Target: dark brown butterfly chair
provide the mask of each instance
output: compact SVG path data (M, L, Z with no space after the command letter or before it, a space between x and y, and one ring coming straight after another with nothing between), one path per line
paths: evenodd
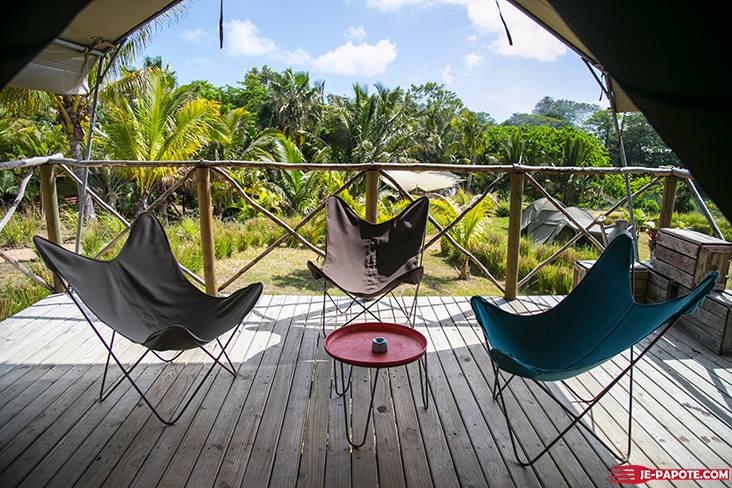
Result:
M108 261L100 261L75 254L39 236L34 236L34 243L47 266L65 281L65 288L108 351L108 355L100 392L100 400L104 400L126 377L156 415L164 424L172 424L178 420L217 364L236 376L235 369L226 351L235 334L235 330L255 305L263 290L262 283L255 283L222 298L207 295L191 284L181 271L173 254L162 226L151 214L140 214L133 224L127 240L118 256ZM133 370L150 351L165 362L173 362L184 350L200 348L215 361L184 404L168 419L163 418L131 376ZM117 333L147 349L131 367L125 367L112 350ZM117 382L105 391L105 383L111 358L121 367L123 375ZM111 328L113 332L108 343L92 319L91 314ZM221 350L215 355L204 347L215 340ZM163 358L159 353L165 351L177 351L172 358ZM224 344L220 337L230 331L232 331ZM228 365L221 362L222 357L226 357Z
M322 319L323 331L325 335L325 323L326 297L330 297L338 312L345 313L357 302L363 309L350 318L344 325L367 313L379 321L371 309L378 301L402 284L416 285L415 294L411 308L402 305L399 300L395 300L409 322L413 325L416 300L424 270L422 264L422 249L429 210L429 200L425 197L415 200L397 216L385 222L373 224L362 219L338 196L330 196L326 203L326 255L322 269L308 260L308 267L314 279L321 281L324 293ZM350 304L345 308L340 308L327 289L328 284L332 284L351 298ZM370 304L365 302L374 299Z

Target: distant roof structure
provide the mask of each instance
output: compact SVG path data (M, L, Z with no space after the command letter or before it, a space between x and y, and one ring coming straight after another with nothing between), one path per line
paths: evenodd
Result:
M457 186L463 179L449 172L437 171L425 171L419 172L392 170L385 172L391 177L405 190L409 192L421 191L426 193L439 191ZM386 184L393 187L394 186L387 178Z

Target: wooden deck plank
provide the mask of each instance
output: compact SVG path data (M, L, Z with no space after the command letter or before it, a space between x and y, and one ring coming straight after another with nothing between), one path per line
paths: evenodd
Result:
M231 358L239 364L238 376L230 387L224 401L219 410L215 412L215 418L198 457L189 472L185 486L196 487L212 486L231 441L235 428L243 410L260 364L264 356L263 352L269 349L271 341L278 340L274 335L274 326L277 320L278 310L275 306L270 308L273 296L263 296L248 317L246 326L240 341L249 342L249 347L245 349L246 353L238 358ZM173 471L163 478L162 486L178 487L183 483Z
M290 317L294 311L296 305L292 302L288 302L285 296L274 296L270 305L278 308L277 318L271 336L271 340L254 375L254 380L226 451L214 484L218 486L240 486L245 473L245 469L250 457L256 434L263 416L268 396L276 375L278 363L287 343L287 337L290 331Z
M321 328L317 326L321 308L314 306L314 302L307 300L309 307L301 326L305 328L292 384L292 390L288 399L281 432L275 455L271 477L268 483L272 486L285 486L294 487L298 481L298 474L304 441L304 433L309 420L313 420L315 415L309 416L309 403L315 365L316 353L321 333ZM325 410L327 419L327 403ZM323 442L318 444L323 447ZM322 474L319 479L323 479Z
M462 342L457 340L459 333L453 316L440 297L431 297L431 303L436 316L440 322L442 327L431 330L430 338L434 342L448 378L448 382L451 388L465 425L469 427L469 434L473 448L481 465L486 480L490 483L506 484L511 483L512 479L481 411L481 407L475 397L473 388L489 388L487 383L481 384L482 375L474 375L468 376L463 365L467 361L472 361L472 356Z
M290 453L291 459L287 464L299 463L293 474L289 469L285 473L276 468L272 481L273 486L281 482L281 486L322 486L326 462L326 455L334 439L329 439L328 430L331 366L331 362L325 351L320 327L310 327L309 330L315 350L307 371L310 375L305 385L308 389L307 396L300 415L294 410L298 407L293 403L293 414L302 430L293 430L291 436L301 442L299 446L292 445L291 449L297 447L298 451ZM287 460L288 452L278 450L278 456ZM346 476L350 476L350 469ZM305 413L307 418L302 418ZM282 462L279 458L276 462Z
M541 446L537 432L532 428L531 417L531 412L539 406L534 405L527 414L525 408L532 407L531 405L526 406L521 404L513 387L508 390L509 395L505 395L507 408L511 414L512 422L519 434L525 445ZM540 483L550 486L567 486L567 483L553 459L549 455L537 461L537 467L533 468L539 477ZM527 308L517 301L513 301L505 304L517 313L531 313L532 307ZM510 440L509 443L505 448L510 450ZM500 424L505 424L505 421Z
M455 351L465 350L459 361L466 379L469 385L487 425L491 427L491 432L498 451L514 483L518 486L537 486L540 482L533 469L525 469L515 462L511 446L511 442L508 432L505 428L505 418L501 412L498 404L492 397L491 388L494 377L490 360L482 333L478 331L470 306L466 298L459 298L443 297L442 302L450 314L456 326L456 332L447 334L451 348Z
M297 441L296 445L301 443L302 431L295 433L282 431L283 423L293 386L293 381L300 353L304 352L302 346L310 302L302 296L291 311L288 333L267 400L263 416L253 443L252 450L243 480L242 486L263 486L268 485L272 471L274 460L278 447L278 440L281 435L294 437Z
M403 367L390 368L388 371L390 392L394 409L394 423L398 430L397 434L399 438L398 451L390 454L400 458L403 472L403 486L414 487L428 487L433 486L429 462L419 427L418 411L427 408L421 394L422 383L419 377L420 363L412 363ZM384 299L384 306L380 308L380 317L384 320L389 322L398 323L402 320L401 313L397 314L393 298ZM416 370L419 383L414 385L414 391L419 393L418 397L413 395L408 372L409 368Z
M449 360L448 351L441 351L437 346L432 335L438 336L441 325L429 301L428 305L420 310L426 326L428 341L428 351L430 363L431 390L433 394L433 400L445 433L457 477L461 486L487 486L488 484L472 444L468 427L464 423L450 386L450 379L461 380L457 378L451 378L451 370ZM443 358L448 362L447 372L443 366Z
M128 415L138 404L140 400L139 394L132 388L125 389L120 387L103 402L98 403L98 407L90 409L91 416L87 415L75 426L49 454L40 465L45 469L34 470L25 482L30 486L43 486L40 481L36 483L35 479L47 477L51 478L47 483L51 486L75 486L82 475L89 470L92 474L98 465L100 472L106 469L105 462L110 460L101 456ZM146 392L158 378L164 367L159 364L150 364L133 377L142 391Z
M325 452L324 483L325 488L338 488L350 485L352 469L351 456L351 448L346 439L347 432L343 412L344 403L347 399L347 395L338 396L335 391L334 386L335 381L332 358L328 355L324 347L324 337L319 342L317 357L316 374L313 389L314 393L312 398L316 401L317 390L328 397L330 407L327 417L325 411L329 409L321 403L317 405L320 410L314 412L318 417L318 428L310 432L311 436L311 442L305 444L302 465L307 460L309 464L307 470L304 474L306 483L298 483L298 486L320 486L320 480L311 473L322 471L323 467L315 465L321 458L322 443L327 440L327 448ZM337 313L335 304L328 302L326 310L326 324L331 324L336 318ZM335 297L334 299L338 307L342 309L347 306L349 300L345 297ZM330 331L332 327L327 327L326 333ZM312 458L315 453L318 457Z
M404 487L406 484L403 461L399 451L400 442L398 437L394 399L391 390L399 386L392 384L391 380L390 369L403 369L404 365L396 368L380 369L375 398L373 414L373 425L375 433L375 442L378 470L379 486L390 487ZM381 321L395 323L397 321L393 312L390 297L377 302L377 314Z
M362 449L350 449L346 443L341 399L332 392L333 369L320 332L321 297L262 297L231 344L232 359L240 374L235 378L217 368L186 414L174 427L163 427L125 382L101 404L97 395L106 352L66 296L52 295L0 325L0 393L0 429L0 486L295 486L577 486L610 486L608 471L613 459L587 435L576 430L532 468L522 468L514 462L504 418L489 392L493 373L482 335L466 297L420 297L416 327L428 336L429 409L423 409L417 364L382 371L368 441ZM714 354L673 328L640 364L636 372L632 463L655 468L728 468L732 462L732 358ZM534 445L556 432L567 418L543 399L533 384L512 383L506 402L520 433ZM200 376L210 360L190 352L179 365L165 366L146 360L135 373L139 385L153 397L176 402ZM595 412L596 428L610 438L621 439L627 385L621 382ZM372 377L365 368L355 368L353 391L345 397L355 410L354 432L361 437ZM572 382L580 393L595 390L620 370L622 355ZM555 304L562 297L540 296L509 302L494 300L513 312L533 313ZM402 314L387 301L378 306L382 320L400 323ZM654 482L647 486L726 486L722 483ZM131 361L135 346L130 345L121 352L125 361Z
M150 464L145 468L145 476L156 481L145 486L180 486L185 483L180 480L187 480L206 444L207 437L224 406L226 399L237 382L238 377L233 377L225 370L219 368L214 380L194 418L184 431L184 435L176 449L169 449L164 455L170 456L170 461L167 465L162 462ZM247 318L244 323L239 329L231 345L229 353L239 376L241 369L242 359L246 357L254 341L259 325L259 320L256 313L251 313ZM135 480L132 484L139 484Z

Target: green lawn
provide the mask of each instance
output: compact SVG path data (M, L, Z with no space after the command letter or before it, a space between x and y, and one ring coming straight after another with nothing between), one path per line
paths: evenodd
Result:
M271 253L235 281L225 292L240 288L249 283L259 281L264 284L266 294L282 295L322 295L322 290L312 278L306 264L309 259L320 265L315 254L308 250L300 248L280 248ZM471 296L477 294L489 296L500 295L499 291L488 279L481 276L475 276L470 280L466 281L458 279L458 271L439 255L439 248L426 251L424 258L425 275L420 288L420 296ZM251 249L234 255L229 259L217 262L217 276L220 283L258 255L263 249ZM396 294L413 294L414 287L403 286L398 289Z

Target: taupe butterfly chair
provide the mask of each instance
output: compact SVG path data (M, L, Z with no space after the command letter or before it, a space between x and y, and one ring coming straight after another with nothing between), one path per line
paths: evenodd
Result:
M34 236L34 242L47 266L65 281L64 287L108 351L99 400L104 400L126 377L156 415L165 425L177 422L217 364L236 377L235 369L226 351L234 336L236 329L254 306L264 289L261 283L252 284L225 297L220 298L207 295L191 284L181 271L173 254L162 226L151 214L143 213L134 221L127 240L118 256L108 261L95 260L71 252L39 236ZM131 376L132 371L150 351L163 361L172 362L186 350L200 348L213 359L213 363L185 403L181 402L169 419L164 419ZM112 351L117 333L146 349L140 358L127 368ZM123 375L116 383L104 390L111 359L121 368ZM113 330L109 343L104 337L92 318L92 314ZM220 351L215 355L204 346L215 341ZM159 354L164 351L174 351L172 358L164 358ZM231 333L224 343L221 337L227 333ZM225 356L228 366L220 361Z
M338 196L330 196L326 203L326 253L322 269L308 260L308 267L313 277L322 283L324 295L322 317L322 328L325 335L326 296L330 298L339 313L346 314L355 303L362 309L342 325L346 325L362 315L367 314L380 321L371 309L382 298L402 284L416 285L415 294L411 307L406 307L395 297L395 301L413 327L418 292L424 269L422 265L422 249L429 210L429 200L424 196L411 203L397 216L385 222L373 224L362 219ZM341 309L328 291L328 284L332 284L346 294L351 300L347 307Z

